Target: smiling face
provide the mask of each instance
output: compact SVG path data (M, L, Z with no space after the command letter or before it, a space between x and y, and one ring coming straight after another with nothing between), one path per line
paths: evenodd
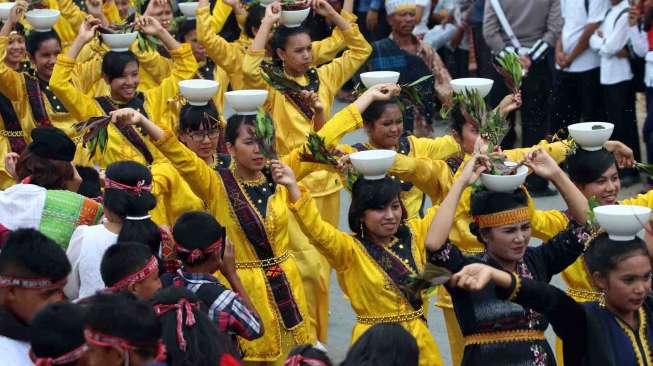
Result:
M57 56L61 53L61 47L59 42L57 39L51 38L40 43L38 48L30 58L36 69L37 74L42 80L49 81L54 67L55 65Z
M166 2L162 4L156 3L151 5L151 10L150 15L158 21L164 28L169 29L172 24L173 14L172 9L169 2Z
M227 142L227 148L231 156L234 157L236 164L241 168L249 172L257 172L262 170L265 165L266 160L262 154L261 154L259 146L255 139L254 128L251 124L243 123L238 128L238 135L233 144Z
M289 74L293 76L304 75L312 64L312 47L311 38L308 33L303 32L292 35L288 37L284 48L277 48L276 50L277 54L283 62L284 70Z
M14 36L10 36L6 51L6 55L5 62L9 65L16 65L20 63L24 59L26 55L26 47L25 38L19 34Z
M403 212L399 195L383 207L375 208L371 208L364 211L361 220L366 229L366 232L377 238L387 238L395 234L397 231L401 222Z
M403 116L399 107L395 104L387 104L384 111L377 120L370 124L366 124L365 128L370 142L373 146L383 149L393 149L397 146L399 138L403 132Z
M528 246L531 235L531 224L529 219L518 223L498 227L490 229L487 235L483 235L488 253L494 258L503 263L513 263L521 261Z
M620 191L620 181L618 171L616 165L612 164L597 180L587 184L579 184L577 185L583 194L588 199L593 196L597 199L599 205L611 205L617 203L617 199Z
M105 75L104 77L111 89L111 94L113 98L121 102L127 102L135 97L140 80L139 79L139 70L138 63L134 61L128 62L123 71L122 75L111 80Z
M614 269L608 272L607 276L602 276L597 272L593 274L596 285L605 292L605 301L608 307L619 314L624 314L631 313L638 310L651 290L651 264L649 258L640 252L623 259L619 261Z

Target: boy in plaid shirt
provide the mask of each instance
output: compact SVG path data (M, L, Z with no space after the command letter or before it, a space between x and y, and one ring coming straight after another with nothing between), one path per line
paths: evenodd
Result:
M263 326L255 309L245 291L236 272L233 244L225 240L225 229L210 215L203 212L187 212L178 219L173 228L173 235L177 257L182 263L182 268L173 273L166 274L161 278L165 286L173 285L185 287L195 293L207 308L209 317L214 321L220 331L230 335L237 343L236 336L251 340L259 338L263 335ZM219 270L229 282L231 289L227 288L212 273Z

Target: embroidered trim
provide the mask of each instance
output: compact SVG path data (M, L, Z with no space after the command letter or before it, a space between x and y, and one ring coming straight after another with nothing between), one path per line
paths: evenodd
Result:
M357 316L356 318L358 323L365 324L395 323L405 322L421 318L424 314L423 307L411 312L395 315L371 316Z
M464 337L464 346L500 343L508 343L524 341L546 340L544 331L538 330L516 330L493 332L477 333Z
M480 228L492 228L517 223L523 221L530 220L531 216L528 207L520 207L520 208L502 211L496 213L476 216L474 218Z
M635 356L636 356L638 365L652 365L653 361L651 356L651 352L647 342L646 331L647 322L646 321L646 314L644 308L640 307L638 311L639 318L638 335L644 349L645 355L642 355L634 332L631 327L618 317L615 316L617 323L630 340ZM646 363L644 363L643 357L646 357Z
M514 300L517 296L519 292L521 289L522 282L521 281L521 277L514 273L511 273L511 275L515 281L515 285L508 299L510 301Z
M585 302L599 301L601 297L601 293L597 291L586 290L569 287L566 289L566 293L575 299L579 299Z
M12 131L4 130L0 130L0 136L7 137L24 137L25 135L25 134L22 130L18 131Z
M264 268L269 267L280 264L286 261L290 257L290 253L286 251L281 256L270 258L263 260L236 262L236 268L239 269Z

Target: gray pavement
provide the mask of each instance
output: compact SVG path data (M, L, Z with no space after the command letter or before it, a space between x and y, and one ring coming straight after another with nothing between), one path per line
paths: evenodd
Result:
M343 295L338 283L334 272L332 272L330 294L330 305L329 340L327 346L331 358L337 363L343 360L350 344L351 334L355 320L355 316L349 303ZM429 328L437 343L446 365L451 365L450 351L442 311L433 305L433 300L428 311L428 320ZM565 207L562 197L558 195L553 197L540 198L534 199L537 209L561 209ZM346 220L350 202L350 194L344 189L341 193L340 220L340 230L349 231ZM349 144L366 140L365 134L360 130L346 136L341 142ZM630 197L638 193L642 186L637 185L621 191L621 197ZM448 132L445 126L439 126L436 130L436 135L442 135ZM557 275L551 282L560 287L564 287L563 283ZM553 335L550 329L547 334L549 341L553 342ZM539 245L539 240L533 239L530 245ZM333 109L338 110L343 106L338 103Z

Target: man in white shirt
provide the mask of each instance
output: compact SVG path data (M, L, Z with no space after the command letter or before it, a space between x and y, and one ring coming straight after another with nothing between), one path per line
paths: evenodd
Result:
M10 233L0 253L0 366L32 365L29 355L30 339L29 325L36 313L47 304L63 300L63 287L71 268L64 251L52 240L34 229L20 229Z
M550 132L554 133L567 126L582 121L600 121L605 120L605 114L603 106L603 98L600 81L600 56L596 51L589 48L589 40L593 33L599 28L604 17L610 6L609 0L561 0L561 11L564 22L561 35L557 40L555 57L557 74L553 97L553 109Z
M629 55L626 47L628 43L628 17L629 5L628 0L610 0L611 4L600 27L590 38L590 47L600 55L600 81L603 88L604 99L608 120L615 125L612 138L622 142L633 150L637 161L641 161L639 142L635 112L635 94L632 81L633 75L630 64ZM635 169L626 169L621 172L622 185L628 186L640 181L638 173Z

